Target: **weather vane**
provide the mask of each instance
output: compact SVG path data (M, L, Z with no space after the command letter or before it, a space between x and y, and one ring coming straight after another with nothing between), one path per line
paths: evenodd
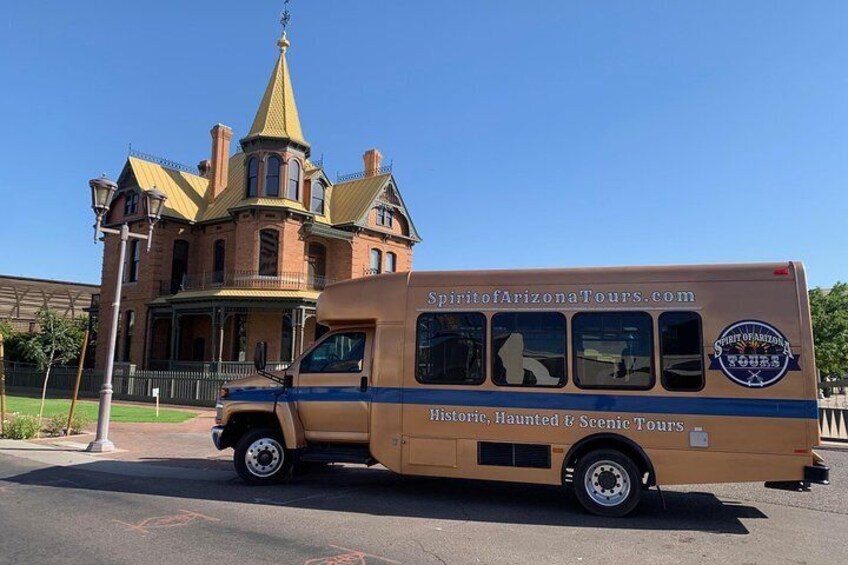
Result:
M286 32L286 30L291 18L290 11L289 13L288 6L290 0L284 0L284 8L281 14L280 19L280 23L282 27L284 35Z

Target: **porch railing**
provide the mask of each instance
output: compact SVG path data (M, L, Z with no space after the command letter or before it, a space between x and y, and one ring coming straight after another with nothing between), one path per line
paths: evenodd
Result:
M172 295L184 291L208 290L213 289L281 290L322 290L328 285L336 281L328 277L310 275L300 272L283 272L275 274L263 273L256 271L218 271L187 275L179 279L168 279L160 281L160 295Z
M228 376L248 376L256 372L253 362L237 362L233 361L213 362L200 362L157 360L149 360L147 364L147 370L160 371L172 371L198 373L206 375L209 374L218 374ZM267 365L267 371L281 371L288 367L289 362L269 362Z

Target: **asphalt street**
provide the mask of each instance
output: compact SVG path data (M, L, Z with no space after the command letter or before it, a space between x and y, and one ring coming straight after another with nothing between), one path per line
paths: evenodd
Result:
M848 554L848 450L823 450L833 470L833 485L802 494L768 490L757 484L664 489L665 509L656 491L649 493L636 513L624 519L603 519L585 514L569 496L552 487L401 477L379 468L332 466L304 471L289 483L272 487L248 487L226 472L205 480L181 478L176 467L167 467L167 478L131 476L101 461L57 467L4 449L0 455L0 563L282 563L286 564L399 563L734 563L847 563Z

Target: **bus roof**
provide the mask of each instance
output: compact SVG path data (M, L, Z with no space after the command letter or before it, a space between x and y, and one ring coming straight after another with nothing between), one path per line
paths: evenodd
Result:
M393 273L347 280L332 285L323 291L318 301L318 318L320 322L336 324L368 322L402 322L405 316L407 288L420 287L434 288L510 286L517 285L526 286L632 283L657 283L773 280L792 281L803 277L803 264L798 261L763 263L659 266L603 267L548 269L486 270L462 271L417 271L409 273Z

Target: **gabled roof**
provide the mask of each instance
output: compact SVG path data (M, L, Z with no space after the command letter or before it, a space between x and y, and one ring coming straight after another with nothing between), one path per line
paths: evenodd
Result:
M333 223L337 225L358 223L366 216L376 198L392 178L391 174L384 174L337 184L333 186L333 206L332 215Z
M392 174L387 173L333 185L332 223L337 226L342 225L355 225L363 227L367 227L370 210L379 204L378 199L389 186L394 187L394 191L399 203L392 206L400 210L409 224L409 237L417 242L421 240L404 203Z
M285 53L289 43L284 37L279 41L280 53L277 61L249 132L245 139L260 137L282 138L291 140L303 145L308 146L304 138L301 127Z
M139 188L146 190L156 187L167 195L163 216L168 216L190 221L197 221L205 205L204 196L208 187L208 179L200 176L169 168L157 163L130 156L124 169L129 168Z

